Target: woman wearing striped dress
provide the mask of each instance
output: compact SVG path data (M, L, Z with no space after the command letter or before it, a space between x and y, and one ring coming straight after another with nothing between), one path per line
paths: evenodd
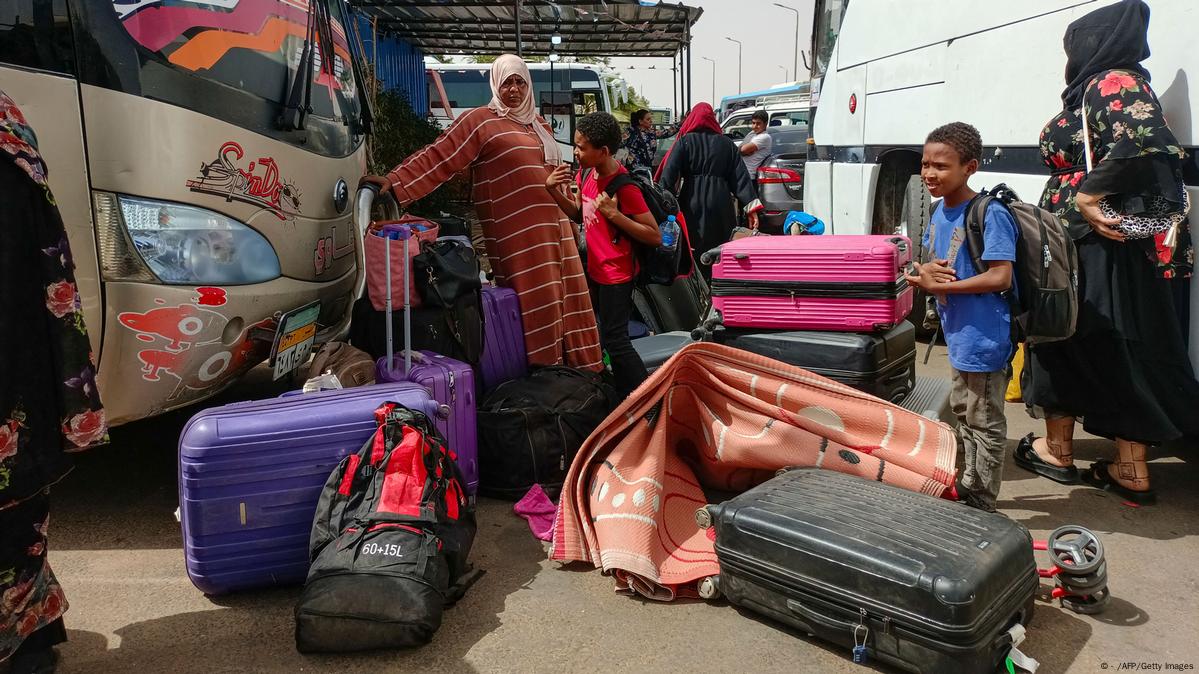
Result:
M421 198L469 167L473 185L473 197L484 234L487 253L497 284L514 289L520 300L529 364L537 367L560 364L598 372L603 366L596 323L572 227L544 187L547 174L562 162L560 151L548 124L535 111L528 67L518 56L502 55L492 66L490 80L493 96L490 105L465 112L435 142L412 155L385 177L369 176L362 179L391 191L403 207Z

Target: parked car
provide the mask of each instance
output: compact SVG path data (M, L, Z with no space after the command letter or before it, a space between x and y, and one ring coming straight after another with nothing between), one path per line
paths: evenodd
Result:
M773 139L772 154L765 159L759 168L755 177L759 198L765 207L759 216L759 226L764 233L779 234L790 210L803 210L803 176L807 153L808 126L804 124L770 127L766 131Z
M753 177L764 208L760 216L760 226L764 232L775 234L782 232L782 227L789 211L803 209L803 173L807 155L808 126L804 124L790 124L770 127L766 130L773 138L772 153L759 168L757 175ZM657 170L676 137L659 140L654 169ZM731 133L726 133L738 146L745 135L738 128Z

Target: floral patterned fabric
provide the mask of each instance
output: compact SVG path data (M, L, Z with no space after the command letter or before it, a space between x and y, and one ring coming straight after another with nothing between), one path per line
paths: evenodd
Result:
M0 531L4 532L0 540L0 662L7 658L33 633L59 619L68 607L63 591L46 561L49 500L47 495L43 494L24 501L15 507L0 511Z
M637 165L652 169L654 164L654 160L657 150L657 143L659 139L671 136L677 133L677 126L663 131L651 130L647 131L637 128L631 128L623 147L629 151L629 159L627 163L630 167Z
M49 505L47 490L71 470L70 453L107 441L107 425L95 384L95 369L74 276L74 266L64 227L47 182L47 168L37 149L36 137L15 103L0 90L0 235L0 352L0 659L7 658L31 633L60 618L67 605L46 561L46 525Z
M1089 116L1094 171L1088 176L1085 166L1082 110L1065 110L1050 120L1039 136L1043 161L1053 171L1042 197L1041 206L1053 212L1065 221L1076 239L1090 234L1091 230L1076 206L1076 196L1086 183L1092 187L1087 193L1104 193L1108 189L1093 189L1101 184L1106 188L1114 181L1118 184L1121 178L1116 162L1152 158L1160 160L1155 168L1164 173L1164 181L1175 180L1176 163L1168 158L1184 159L1183 151L1167 125L1155 94L1141 75L1132 71L1112 70L1100 74L1091 80L1084 95L1084 106ZM1158 275L1164 278L1186 278L1192 274L1194 255L1188 223L1183 224L1174 250L1164 247L1164 234L1155 237L1152 249L1146 248L1146 255L1156 265Z

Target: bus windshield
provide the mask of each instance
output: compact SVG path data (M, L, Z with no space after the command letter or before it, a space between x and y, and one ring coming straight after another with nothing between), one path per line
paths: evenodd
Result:
M814 56L812 67L812 79L816 80L822 77L826 70L832 55L836 40L847 5L849 0L817 0L813 30Z
M180 0L72 0L76 34L94 35L96 39L81 41L80 78L84 82L178 105L328 156L344 156L353 152L362 141L361 102L347 34L348 16L344 3L334 0ZM312 90L299 101L311 108L303 129L291 131L280 122L307 45L312 49ZM325 55L321 44L331 45L332 54ZM96 50L95 58L88 58L90 50Z

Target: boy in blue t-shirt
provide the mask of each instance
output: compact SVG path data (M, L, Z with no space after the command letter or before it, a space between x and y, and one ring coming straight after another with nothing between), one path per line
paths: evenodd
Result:
M967 504L993 513L1000 487L1007 434L1004 393L1011 373L1009 365L1013 352L1010 306L1002 293L1012 287L1018 228L1010 212L996 199L985 211L982 259L988 268L977 274L965 238L965 221L970 202L977 194L968 186L968 178L977 171L982 150L981 136L973 126L956 121L933 130L927 138L923 151L921 176L933 197L943 198L932 215L924 236L924 248L931 251L932 262L914 265L917 273L908 277L909 283L935 296L953 372L952 408L959 421L959 434L965 457L960 479L961 499Z

